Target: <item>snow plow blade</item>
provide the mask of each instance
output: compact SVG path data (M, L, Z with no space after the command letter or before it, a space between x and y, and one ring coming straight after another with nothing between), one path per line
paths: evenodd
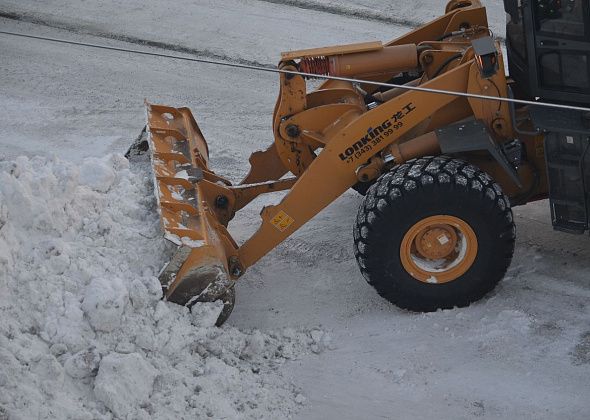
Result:
M207 144L189 109L155 105L146 102L147 114L147 132L155 190L164 237L176 245L177 249L170 261L162 270L159 277L167 300L183 305L190 306L197 301L212 301L232 295L234 281L230 278L228 261L237 246L225 228L231 216L224 204L223 186L230 185L228 181L215 175L209 168L209 157Z

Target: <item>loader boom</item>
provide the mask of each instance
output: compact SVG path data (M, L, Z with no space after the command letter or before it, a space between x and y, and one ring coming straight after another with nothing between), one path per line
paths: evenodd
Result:
M400 138L428 117L454 100L452 96L433 95L423 92L407 92L360 116L327 139L324 148L305 170L290 191L277 205L264 208L262 215L262 224L259 230L238 249L239 262L245 267L249 267L284 240L347 190L359 181L356 171L371 158L389 146L396 143ZM467 91L469 71L474 62L468 62L441 77L423 85L425 87L450 89L459 92ZM285 76L281 76L285 84L291 83ZM319 115L323 110L315 108Z

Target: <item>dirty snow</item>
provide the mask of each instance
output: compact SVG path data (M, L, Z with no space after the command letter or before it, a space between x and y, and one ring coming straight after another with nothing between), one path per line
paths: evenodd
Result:
M279 365L308 351L317 352L322 338L288 329L273 333L213 327L222 307L221 303L199 304L192 314L185 308L162 301L160 284L155 276L169 252L160 234L148 177L143 169L132 173L126 158L113 155L100 159L86 159L79 166L56 159L20 157L14 161L3 161L0 166L0 376L0 417L7 415L11 419L48 418L200 418L212 416L216 418L288 417L299 404L297 388L275 372Z

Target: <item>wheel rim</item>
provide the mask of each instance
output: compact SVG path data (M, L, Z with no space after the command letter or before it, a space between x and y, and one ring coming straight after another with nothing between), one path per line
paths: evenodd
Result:
M400 259L405 270L414 278L424 283L437 284L450 282L458 278L467 272L474 262L477 255L478 245L477 238L471 226L461 219L451 215L436 215L421 220L412 226L403 237L400 249Z

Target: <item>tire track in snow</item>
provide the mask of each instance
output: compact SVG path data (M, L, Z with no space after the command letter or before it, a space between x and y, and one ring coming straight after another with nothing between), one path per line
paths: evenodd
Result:
M328 4L323 4L307 0L257 0L259 1L274 4L281 5L322 12L345 17L398 25L413 29L414 28L424 24L426 22L415 20L407 19L384 15L381 13L368 10L356 9Z
M312 0L257 0L262 2L315 11L351 18L382 23L398 25L407 28L411 30L428 23L428 20L422 21L384 15L382 13L369 10L352 8L329 4L322 4ZM505 37L495 35L495 38L505 45Z
M49 20L40 18L30 14L2 11L0 9L0 18L42 26L55 29L64 30L71 33L79 35L86 35L104 39L119 41L142 46L155 48L187 54L200 57L233 63L247 65L271 68L275 68L277 66L267 63L263 63L253 60L232 57L205 49L198 49L165 42L151 40L123 34L119 34L106 31L81 25L77 25L56 20Z

